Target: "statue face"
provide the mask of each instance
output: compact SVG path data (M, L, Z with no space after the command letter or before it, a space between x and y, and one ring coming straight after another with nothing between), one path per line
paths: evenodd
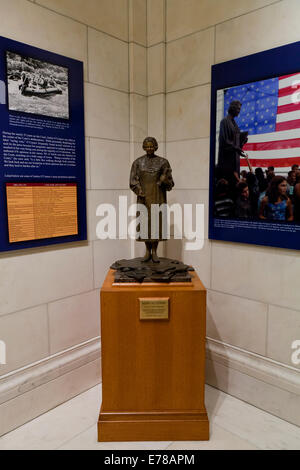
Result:
M236 103L236 104L230 106L230 113L234 116L232 117L237 117L240 113L241 109L241 105L240 103Z
M147 141L144 145L143 147L144 151L148 154L146 155L150 155L154 154L155 150L155 146L154 145L151 141Z
M235 108L236 112L236 116L238 116L240 114L241 108L241 104L237 104Z

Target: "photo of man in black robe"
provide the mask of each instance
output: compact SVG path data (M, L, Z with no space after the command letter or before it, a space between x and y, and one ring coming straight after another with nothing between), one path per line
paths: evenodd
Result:
M244 155L242 150L243 146L248 140L248 132L241 132L234 118L239 115L242 105L240 101L235 100L230 103L227 116L223 118L220 124L219 143L218 166L217 171L218 179L223 178L227 180L229 185L230 190L233 194L236 186L240 179L240 157Z

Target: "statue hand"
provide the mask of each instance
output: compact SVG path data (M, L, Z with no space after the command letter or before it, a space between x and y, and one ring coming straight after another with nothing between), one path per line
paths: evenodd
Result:
M167 181L169 177L170 173L169 169L167 169L161 174L158 184L159 186L163 183Z

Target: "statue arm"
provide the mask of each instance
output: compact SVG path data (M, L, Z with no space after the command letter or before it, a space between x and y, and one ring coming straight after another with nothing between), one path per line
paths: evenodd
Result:
M172 175L172 170L170 165L168 161L167 160L162 169L162 173L160 178L159 185L164 185L165 189L168 191L169 191L173 188L174 184L174 181Z
M130 189L138 196L140 196L142 194L142 190L139 179L138 173L137 166L136 162L133 162L131 169L130 178Z

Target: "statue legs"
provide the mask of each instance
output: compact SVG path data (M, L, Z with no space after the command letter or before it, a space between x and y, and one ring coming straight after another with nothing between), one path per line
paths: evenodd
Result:
M150 242L145 242L146 247L146 251L145 255L143 259L144 262L150 261L151 259L151 247L152 243Z
M146 251L145 255L143 259L144 262L147 262L151 260L151 258L154 263L158 263L160 262L157 254L158 243L160 242L157 241L153 242L145 242L146 247Z
M157 254L158 242L157 240L157 242L153 242L152 245L152 261L155 263L159 263L159 259Z

